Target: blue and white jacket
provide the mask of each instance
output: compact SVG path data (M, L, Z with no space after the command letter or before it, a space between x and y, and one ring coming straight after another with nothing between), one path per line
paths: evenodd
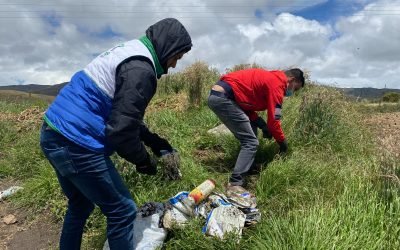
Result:
M190 37L184 27L176 19L165 19L149 27L143 39L129 41L116 46L99 55L81 71L77 72L70 81L60 92L45 114L44 118L48 125L70 140L85 148L96 152L108 154L115 150L119 155L136 164L142 162L148 158L148 154L142 142L151 147L157 155L161 149L172 149L168 142L157 135L150 132L144 124L143 119L146 107L155 93L157 85L157 80L162 74L167 72L166 63L168 59L179 53L189 51L192 45Z

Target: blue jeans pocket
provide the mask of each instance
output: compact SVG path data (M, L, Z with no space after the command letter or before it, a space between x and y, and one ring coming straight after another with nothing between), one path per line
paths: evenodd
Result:
M60 147L62 148L54 149L47 149L46 151L49 160L55 169L63 176L69 176L78 173L78 172L71 158L70 157L69 152L67 147Z

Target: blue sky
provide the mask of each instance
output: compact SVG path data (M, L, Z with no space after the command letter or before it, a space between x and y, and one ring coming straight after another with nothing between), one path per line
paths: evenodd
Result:
M334 23L339 17L343 17L351 15L362 9L367 3L362 3L351 1L346 1L348 2L333 0L328 0L328 1L309 7L299 10L291 12L295 15L301 16L307 19L317 20L322 23Z

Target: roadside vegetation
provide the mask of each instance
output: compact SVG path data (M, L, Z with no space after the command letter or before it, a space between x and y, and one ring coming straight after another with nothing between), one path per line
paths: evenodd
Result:
M274 142L262 139L256 160L264 165L257 181L248 186L257 196L258 207L263 211L262 222L245 230L239 243L231 238L222 241L202 236L202 220L193 220L187 227L171 231L165 244L166 249L400 249L400 180L399 159L375 144L370 133L362 123L362 115L378 110L349 102L342 94L331 88L308 83L305 89L284 102L283 128L288 138L290 151L284 158L277 156L278 147ZM138 205L151 201L165 201L180 191L189 191L209 177L216 180L218 189L222 190L227 180L239 150L239 143L231 136L214 137L206 132L219 124L219 120L209 109L206 104L209 88L219 78L219 73L203 62L197 62L181 72L165 77L160 81L156 95L148 109L146 121L152 130L169 139L172 145L180 151L183 180L176 182L164 182L159 176L151 177L137 174L134 166L114 155L115 162ZM52 169L39 148L40 117L47 107L47 102L29 98L17 101L0 99L0 181L5 178L18 180L26 189L11 198L14 205L26 207L33 216L45 213L53 217L56 222L62 221L66 203ZM97 208L88 221L85 231L84 244L88 249L101 249L105 240L105 220Z

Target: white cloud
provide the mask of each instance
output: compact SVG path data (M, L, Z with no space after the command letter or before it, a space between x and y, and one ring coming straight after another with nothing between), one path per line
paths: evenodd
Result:
M98 1L94 2L70 0L60 0L34 4L14 4L10 1L0 0L2 11L0 17L0 85L20 83L53 84L68 81L72 74L83 67L92 60L94 56L121 41L136 38L142 35L148 26L165 17L176 17L185 25L192 37L194 48L179 62L177 71L198 59L205 61L221 70L239 63L251 63L256 62L270 68L285 68L291 66L303 67L310 71L314 80L327 83L335 83L341 86L353 86L400 87L400 53L398 49L400 38L400 32L397 32L400 21L400 11L392 11L400 7L400 0L353 0L353 2L368 4L364 9L350 17L343 17L333 23L328 24L306 19L288 13L310 6L326 2L326 0L280 2L271 0L227 1L202 1L198 0L156 1L130 0ZM119 36L112 37L100 35L108 30L115 32Z

